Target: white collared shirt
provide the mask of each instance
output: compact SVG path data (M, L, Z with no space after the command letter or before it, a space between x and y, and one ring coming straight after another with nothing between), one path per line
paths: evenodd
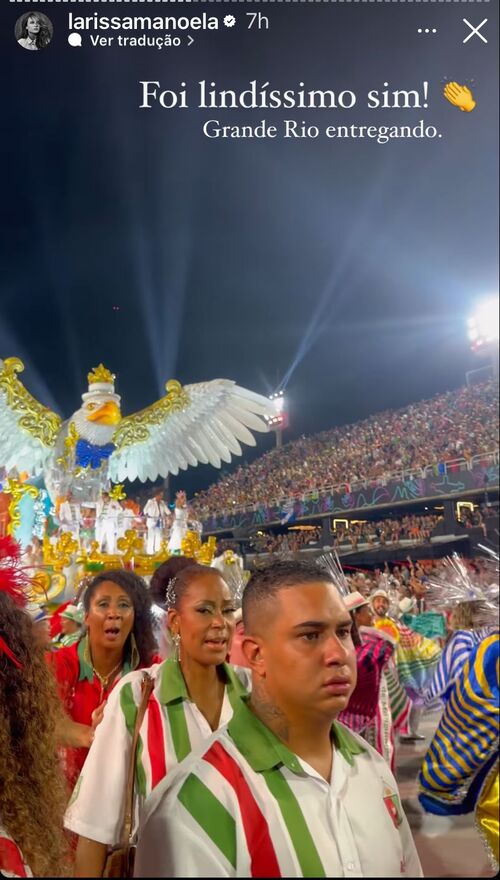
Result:
M256 760L244 757L226 728L215 734L206 744L203 754L193 755L179 766L170 781L164 780L150 798L140 835L136 861L136 876L169 877L244 877L259 876L304 877L422 877L422 871L409 826L401 807L397 785L385 761L363 740L338 725L360 749L350 757L340 748L335 748L331 782L327 782L313 768L281 746L289 756L272 768L254 769L248 761L258 766L262 751L253 730Z
M65 827L77 834L108 845L119 844L123 819L123 807L133 731L137 710L141 700L141 682L144 670L137 670L126 675L111 692L101 721L77 782L65 816ZM172 659L146 669L155 683L141 727L137 756L135 792L135 827L152 792L162 779L174 769L182 758L194 749L201 749L212 733L209 723L196 704L188 696L178 663ZM238 693L251 688L251 671L240 667L226 667L237 687L229 680L225 687L219 722L220 728L230 720ZM175 689L171 696L165 693L169 685Z

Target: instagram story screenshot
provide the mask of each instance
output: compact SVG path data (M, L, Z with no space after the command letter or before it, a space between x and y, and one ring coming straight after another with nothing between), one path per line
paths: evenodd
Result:
M124 839L130 876L133 843L136 876L493 876L498 867L498 773L492 736L498 732L498 687L489 678L497 648L489 615L458 624L456 606L499 608L492 584L498 577L498 0L0 0L0 49L3 63L0 318L0 726L14 730L14 712L30 738L0 770L10 794L0 797L0 871L19 876L100 876ZM2 585L2 560L27 579L24 598L33 633L15 622L16 603ZM54 755L47 802L42 804L36 783L52 746ZM466 634L460 663L450 649L456 629ZM49 730L42 719L57 713L54 676L64 714ZM362 653L369 653L377 684L366 684ZM136 822L123 831L124 803L130 797ZM35 664L34 632L44 648ZM175 765L180 781L164 786ZM10 700L14 675L20 704Z

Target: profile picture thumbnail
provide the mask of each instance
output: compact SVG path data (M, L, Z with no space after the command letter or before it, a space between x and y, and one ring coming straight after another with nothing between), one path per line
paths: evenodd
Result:
M37 50L45 48L51 41L53 34L53 25L49 18L44 14L37 11L26 13L19 17L15 25L15 34L18 44L23 48L29 50Z

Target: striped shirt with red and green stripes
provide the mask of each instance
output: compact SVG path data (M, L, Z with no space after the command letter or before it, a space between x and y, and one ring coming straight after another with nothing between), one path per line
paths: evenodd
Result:
M150 797L139 836L136 864L136 876L249 877L377 877L423 876L411 833L400 803L396 782L384 760L362 739L337 722L333 728L333 772L329 782L290 750L259 720L242 700L229 725L211 738L203 753L188 757L170 780L164 780Z
M24 861L23 855L13 839L2 824L0 819L0 876L7 878L21 878L32 877L33 875L29 867Z
M141 696L142 671L128 674L111 694L104 713L66 813L65 826L75 833L109 845L118 844L122 822L122 813L132 737ZM135 791L136 795L135 823L136 827L147 798L165 776L195 749L200 749L213 733L208 722L195 703L190 700L179 664L171 659L147 669L153 678L154 686L141 727L137 750ZM251 686L251 672L247 669L223 664L219 668L226 684L219 724L219 728L230 720L236 705Z

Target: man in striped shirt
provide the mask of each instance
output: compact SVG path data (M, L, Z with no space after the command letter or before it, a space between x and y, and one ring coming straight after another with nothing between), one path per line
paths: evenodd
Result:
M210 739L204 749L186 760L169 782L163 781L152 795L140 836L136 867L136 876L242 877L422 877L419 860L399 798L396 782L384 760L364 741L334 720L347 705L356 682L356 658L351 636L352 620L328 573L307 562L279 562L253 574L243 594L244 639L242 647L253 674L253 695L242 698L230 723Z

